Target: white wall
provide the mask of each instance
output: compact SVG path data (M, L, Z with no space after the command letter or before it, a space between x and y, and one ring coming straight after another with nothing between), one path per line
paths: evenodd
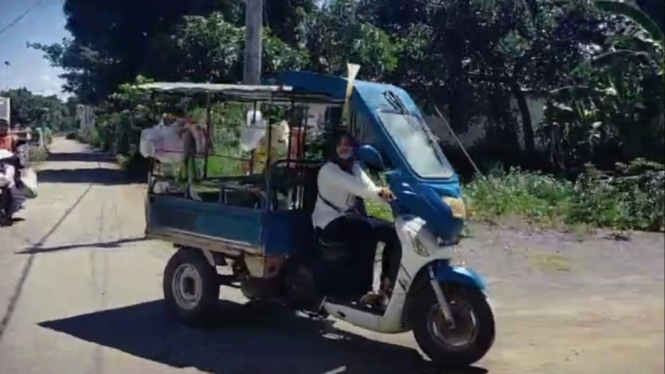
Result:
M4 119L8 121L7 122L11 123L10 112L10 98L2 97L0 97L0 119Z

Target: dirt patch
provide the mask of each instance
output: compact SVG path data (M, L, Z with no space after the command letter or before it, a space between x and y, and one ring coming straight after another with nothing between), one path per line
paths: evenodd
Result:
M537 268L543 271L548 272L568 272L572 271L573 267L572 260L568 257L564 255L558 254L535 254L530 257L531 263Z

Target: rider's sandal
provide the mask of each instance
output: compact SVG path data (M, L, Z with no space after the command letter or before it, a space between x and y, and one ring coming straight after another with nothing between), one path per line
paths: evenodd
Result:
M386 278L382 282L378 292L371 291L360 299L360 303L370 306L386 306L392 294L392 289L390 280Z
M372 291L363 296L360 300L360 303L364 305L371 306L377 306L381 305L384 301L385 300L385 296L384 294L380 292L376 292Z

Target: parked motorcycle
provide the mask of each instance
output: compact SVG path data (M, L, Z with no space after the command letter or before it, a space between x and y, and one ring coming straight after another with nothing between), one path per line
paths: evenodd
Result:
M11 226L13 223L13 215L17 212L24 208L26 198L35 198L37 193L36 177L30 167L27 141L19 141L17 145L17 149L16 153L5 150L0 150L0 226Z

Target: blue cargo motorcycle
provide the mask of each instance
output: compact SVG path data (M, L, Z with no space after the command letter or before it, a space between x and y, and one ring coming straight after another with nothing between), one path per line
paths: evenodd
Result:
M390 334L412 331L421 350L438 365L448 367L466 366L482 359L492 346L495 338L495 319L487 297L485 283L474 270L452 264L453 248L459 243L466 218L466 210L458 178L425 123L417 107L405 91L392 85L358 81L306 72L287 72L273 76L273 86L208 85L185 83L154 83L138 87L153 92L203 92L223 96L225 101L256 102L288 105L296 102L312 110L316 106L334 112L348 102L351 113L350 128L366 143L357 150L357 157L368 169L381 172L396 198L391 204L397 234L401 243L401 259L392 294L386 304L373 307L327 294L319 285L323 276L327 284L337 284L335 277L344 277L344 262L335 256L336 244L319 241L310 219L317 196L316 175L321 163L302 156L268 161L269 168L262 174L214 178L215 191L198 192L196 200L180 192L158 192L154 187L160 176L151 176L146 203L147 237L172 242L178 249L166 266L163 285L167 311L186 324L199 326L224 315L216 307L221 285L239 288L247 298L259 303L279 303L315 315L331 317L371 331ZM221 275L221 267L229 268L231 274ZM288 196L288 200L278 202L278 196Z

